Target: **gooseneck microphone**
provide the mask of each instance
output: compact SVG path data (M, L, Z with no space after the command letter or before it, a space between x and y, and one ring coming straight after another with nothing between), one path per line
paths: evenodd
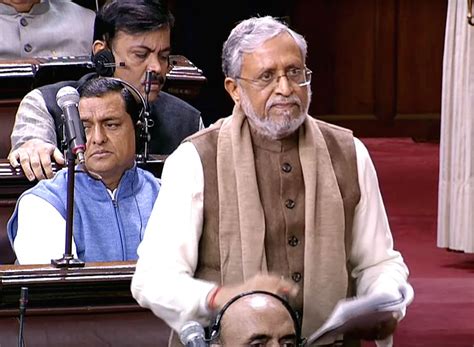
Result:
M201 324L195 321L190 321L185 323L183 327L181 328L179 336L182 344L187 347L207 347L208 345L205 339L204 330Z
M24 345L23 331L24 329L24 318L28 301L28 288L26 287L22 287L21 290L19 302L19 326L18 343L18 347L23 347Z
M74 155L76 155L79 162L83 164L85 160L84 155L86 147L85 133L79 114L78 108L79 98L79 94L76 89L70 86L65 86L58 91L56 97L57 104L63 112L63 118L65 134L68 147Z
M145 76L145 85L144 89L146 98L148 103L148 97L151 90L151 86L153 82L154 76L155 73L153 71L147 70Z

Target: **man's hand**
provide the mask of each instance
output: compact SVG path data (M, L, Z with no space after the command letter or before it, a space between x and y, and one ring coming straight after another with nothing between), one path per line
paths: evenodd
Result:
M213 299L213 309L220 310L230 299L239 294L244 292L256 290L261 290L288 297L295 297L299 291L299 287L290 280L286 279L281 276L257 274L246 282L237 285L229 286L224 286L218 291ZM212 295L212 290L210 294Z
M8 158L12 166L16 168L21 165L24 173L28 180L33 181L35 178L39 180L53 177L54 175L51 162L51 157L57 164L64 165L65 161L63 155L56 146L38 139L31 139L15 150L10 152Z

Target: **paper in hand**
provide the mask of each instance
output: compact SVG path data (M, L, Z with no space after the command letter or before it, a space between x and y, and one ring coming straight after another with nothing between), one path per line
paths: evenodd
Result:
M413 288L409 285L399 287L398 296L388 293L375 293L360 297L349 298L340 300L325 323L307 339L306 345L311 345L318 342L322 342L330 337L341 335L348 332L374 326L380 322L386 321L392 316L393 312L398 312L404 309L413 299Z

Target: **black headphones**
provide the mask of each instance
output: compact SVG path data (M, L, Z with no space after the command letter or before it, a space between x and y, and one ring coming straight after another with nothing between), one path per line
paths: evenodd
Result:
M136 140L137 162L145 162L148 160L149 150L149 144L151 137L149 129L154 126L154 122L150 116L150 106L147 98L146 100L136 88L129 83L117 78L113 77L116 67L125 67L125 62L116 63L114 56L111 50L107 48L104 48L92 56L92 62L97 74L102 77L107 77L121 82L131 93L135 95L135 99L139 99L142 106L139 116L139 119L136 125Z
M245 296L249 296L255 294L262 294L270 296L278 300L286 309L292 318L296 335L297 345L301 347L305 345L306 339L302 338L301 333L301 327L300 320L297 313L288 302L285 298L271 292L260 290L256 290L252 291L244 292L234 297L228 301L218 313L209 329L209 337L208 342L214 341L220 336L221 322L222 318L227 309L234 303Z
M147 160L148 154L148 145L151 139L149 128L153 127L154 123L149 114L147 110L147 103L145 99L137 89L130 83L118 78L112 77L106 77L112 80L119 82L126 88L127 88L141 106L137 121L135 124L136 144L137 158L136 158L138 162L143 162Z
M97 74L104 77L112 77L114 74L116 66L122 67L126 66L124 62L116 63L112 52L109 48L104 48L92 56L92 62Z
M128 91L137 104L138 108L138 117L136 113L130 115L134 124L136 149L136 160L140 163L146 162L148 158L148 145L151 138L149 130L154 124L154 123L150 116L147 106L147 102L138 89L128 82L124 80L114 77L108 77L100 76L96 78L100 78L112 80L121 84L123 88ZM87 83L91 79L82 80L77 88L79 90L83 84Z

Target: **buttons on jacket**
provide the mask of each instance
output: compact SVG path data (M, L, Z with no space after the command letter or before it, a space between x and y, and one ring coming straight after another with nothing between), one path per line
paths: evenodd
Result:
M26 18L22 17L20 20L20 24L24 27L26 27L28 24L28 22Z
M24 50L29 53L30 52L32 51L32 46L29 44L25 44L24 46Z
M291 277L292 277L293 281L298 282L300 282L302 278L302 274L299 272L294 272Z
M292 167L289 163L285 163L283 164L282 164L281 168L283 172L287 173L291 172L292 168Z
M298 245L299 241L297 237L293 236L291 236L288 240L288 244L293 247L296 247Z
M287 201L286 199L285 206L289 209L293 209L295 206L295 202L293 200L289 199Z

